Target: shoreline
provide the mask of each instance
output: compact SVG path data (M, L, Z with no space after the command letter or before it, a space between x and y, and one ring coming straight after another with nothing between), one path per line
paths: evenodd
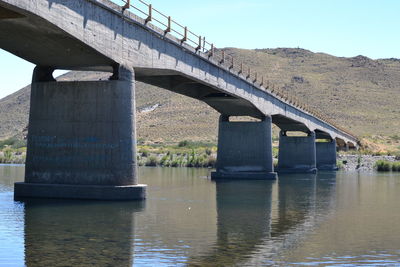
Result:
M364 171L368 172L373 171L377 171L375 165L377 161L381 161L382 160L392 162L396 162L396 156L382 156L364 155L342 154L338 154L337 156L337 160L339 167L341 170L350 171Z
M373 171L377 171L375 166L376 162L382 160L390 162L394 162L398 161L395 156L380 156L366 155L344 154L338 154L337 159L339 170L348 171L363 171L368 172ZM152 166L147 166L142 164L138 164L138 167L150 167L173 168L196 168L213 169L209 166L166 166L162 165ZM16 162L0 163L1 166L22 166L26 163L21 163L20 159Z

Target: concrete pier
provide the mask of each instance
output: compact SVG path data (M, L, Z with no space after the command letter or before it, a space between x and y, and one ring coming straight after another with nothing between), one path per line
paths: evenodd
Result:
M328 142L316 142L316 157L317 169L320 170L336 170L338 169L336 161L336 142L335 140L331 140Z
M108 81L94 81L56 82L52 77L52 69L36 67L33 76L28 134L28 141L25 176L25 183L15 183L15 197L66 198L89 199L111 199L124 200L145 198L146 185L138 185L136 165L135 97L134 71L120 67L117 79Z
M228 116L221 115L219 122L218 147L218 153L217 158L216 171L211 174L212 179L276 179L276 174L273 169L272 146L271 117L264 117L260 122L230 122Z
M286 131L281 131L280 134L279 145L278 168L278 172L298 173L300 172L309 173L313 173L317 172L316 163L316 153L315 136L315 132L311 132L306 136L286 136Z

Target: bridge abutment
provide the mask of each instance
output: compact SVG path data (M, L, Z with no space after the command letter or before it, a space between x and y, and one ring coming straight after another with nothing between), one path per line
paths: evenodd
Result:
M133 70L123 68L119 69L119 80L105 81L91 81L57 82L52 79L52 70L36 67L34 72L31 93L31 101L28 132L28 141L25 176L25 182L15 184L15 198L31 197L46 198L109 199L124 200L145 198L146 186L138 184L136 162L135 98L135 83Z
M338 169L336 159L336 140L333 139L328 142L316 142L316 159L317 169L320 170L336 170Z
M218 145L218 150L216 171L211 174L211 179L276 179L276 174L273 169L272 144L271 117L265 117L259 122L230 122L228 116L221 115L219 122Z
M278 166L278 172L299 173L303 172L306 173L313 173L317 172L316 163L316 153L315 132L311 132L306 136L286 136L286 132L282 131L280 133L279 145Z

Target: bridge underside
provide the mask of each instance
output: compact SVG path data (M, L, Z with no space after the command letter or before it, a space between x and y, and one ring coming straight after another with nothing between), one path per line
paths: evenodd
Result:
M52 67L56 69L77 70L97 70L112 71L112 67L116 62L105 56L88 45L80 41L54 25L47 20L31 14L23 10L0 3L0 47L3 49L36 65ZM88 36L88 41L90 41L90 36Z

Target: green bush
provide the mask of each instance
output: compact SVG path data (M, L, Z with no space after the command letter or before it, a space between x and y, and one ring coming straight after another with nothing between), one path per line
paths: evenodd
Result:
M344 162L345 161L337 160L337 164L336 164L338 169L344 169Z
M160 161L160 165L162 166L169 167L170 163L169 161L169 157L170 156L166 155L162 157Z
M375 166L377 170L377 171L382 172L386 172L391 170L392 164L391 162L383 160L378 160L375 164Z
M179 161L175 159L176 160L171 161L170 166L171 167L179 167L180 165Z
M147 160L145 164L145 166L149 166L154 167L158 165L159 163L158 158L154 156L150 156Z
M142 155L142 157L148 157L149 155L149 151L145 149L141 149L141 151L140 151Z
M178 144L178 147L185 147L189 145L189 141L185 140L182 141L181 140Z
M392 171L396 172L400 172L400 162L394 162L392 165Z
M4 147L8 146L14 149L18 149L24 147L26 147L26 141L24 140L20 140L14 137L13 137L11 138L10 138L0 141L0 150L6 148Z
M361 166L362 159L361 154L359 154L357 160L357 164L356 169L359 169Z
M278 147L274 147L273 146L272 151L273 158L278 158L279 150L279 148Z

